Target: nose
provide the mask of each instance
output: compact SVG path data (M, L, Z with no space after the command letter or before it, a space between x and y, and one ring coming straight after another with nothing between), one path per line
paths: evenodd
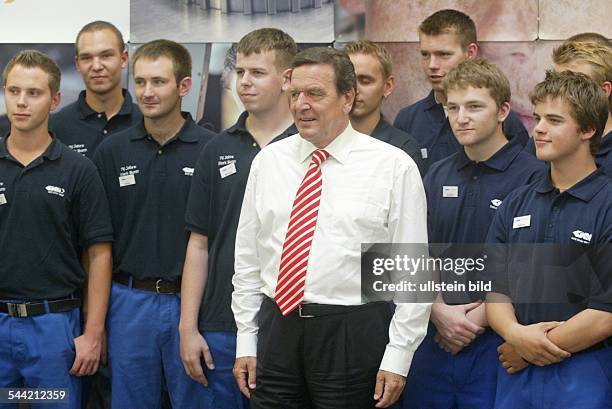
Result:
M100 71L103 67L101 63L100 58L96 56L96 57L93 58L92 65L93 70Z
M27 106L26 99L26 94L25 92L21 92L20 91L19 96L17 99L17 103L18 107L23 107Z
M545 127L544 118L540 118L542 119L536 120L533 132L535 134L533 135L542 134L545 132Z
M152 88L153 90L153 88L150 82L147 81L144 85L143 88L143 96L146 97L153 95Z
M468 114L463 106L460 106L457 111L457 122L461 124L466 124L470 119Z
M300 92L295 98L294 105L297 110L302 111L308 110L310 108L310 104L309 101L304 92Z
M241 86L247 86L251 84L250 76L248 72L246 71L241 75L237 77L238 84Z
M429 58L429 62L428 67L433 70L437 69L439 68L439 64L436 56L432 54Z

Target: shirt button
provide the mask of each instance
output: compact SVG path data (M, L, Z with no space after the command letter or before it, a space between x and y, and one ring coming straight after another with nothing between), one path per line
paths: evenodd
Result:
M257 146L257 143L255 142L253 142L252 146L255 147Z
M473 176L472 178L473 180L477 180L478 178L478 176Z
M101 118L102 116L101 112L100 114L99 112L97 115L98 118Z
M108 132L105 128L103 131L104 134L107 134Z
M162 155L162 150L160 150L162 149L158 150L157 154L158 152L158 155Z

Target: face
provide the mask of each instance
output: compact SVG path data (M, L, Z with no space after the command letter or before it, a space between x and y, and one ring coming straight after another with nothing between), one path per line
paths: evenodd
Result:
M277 71L275 64L275 51L264 51L260 53L253 53L247 56L241 53L237 53L236 60L236 90L240 99L246 110L250 113L258 114L265 113L275 110L282 95L282 88L287 79L282 72Z
M8 73L4 90L5 102L7 113L11 123L12 128L23 132L27 132L37 130L41 128L47 128L47 123L50 111L54 110L59 105L60 99L60 93L52 95L49 85L48 78L48 74L40 68L36 67L29 68L19 65L15 65Z
M534 119L536 123L533 136L535 144L537 158L541 160L553 162L558 161L571 156L581 149L589 149L589 140L595 131L584 132L580 131L578 124L572 117L569 104L560 98L552 99L548 98L544 101L536 104L534 111Z
M476 56L477 48L476 44L471 44L466 51L462 49L458 36L454 34L426 35L421 33L419 36L421 56L421 65L424 72L435 91L443 91L442 80L449 71L468 58L472 58Z
M150 59L142 57L137 60L134 66L134 73L135 93L138 104L145 118L154 119L162 119L173 113L180 111L181 98L187 94L191 86L191 78L185 77L177 86L174 72L172 59L163 56L156 59Z
M500 125L506 117L509 111L509 104L504 104L500 110L487 88L476 88L469 86L466 88L452 88L447 91L447 98L448 118L454 134L460 144L467 147L474 146L485 143L491 139L496 133L500 129Z
M381 105L384 98L392 93L394 86L394 77L385 78L382 65L376 57L370 54L358 53L348 55L354 66L357 79L357 94L355 100L355 106L351 113L351 118L358 118L365 117L380 110Z
M117 38L111 30L104 29L85 33L80 36L78 44L78 54L76 58L76 67L83 78L87 91L95 94L104 95L116 89L121 87L121 70L127 66L128 60L127 50L120 51Z
M293 70L289 89L290 95L290 105L294 121L302 137L320 148L324 147L343 131L348 124L348 116L355 96L353 91L342 95L338 94L335 83L335 75L333 67L327 64L314 64L297 67Z

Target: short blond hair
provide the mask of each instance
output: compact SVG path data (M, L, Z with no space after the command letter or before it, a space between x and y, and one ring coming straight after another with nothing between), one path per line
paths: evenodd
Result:
M509 80L501 70L494 64L482 58L465 60L450 71L445 77L443 81L444 92L448 92L449 89L464 88L471 86L475 88L486 88L500 109L504 103L509 103L511 98L511 92Z
M385 79L390 77L392 73L392 65L391 58L385 47L368 40L358 40L346 44L343 49L349 55L359 53L375 56L382 67Z

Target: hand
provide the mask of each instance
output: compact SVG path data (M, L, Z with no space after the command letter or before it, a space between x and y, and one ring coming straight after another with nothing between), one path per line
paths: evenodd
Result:
M463 348L462 346L456 345L440 335L440 333L436 333L434 337L434 341L437 343L440 348L453 355L455 355L460 352Z
M469 320L473 323L484 328L489 326L486 316L485 304L481 303L479 306L467 312L466 317Z
M462 348L466 346L474 340L477 336L483 332L485 328L470 321L465 314L481 305L480 302L461 305L450 306L442 302L437 302L432 305L431 320L435 325L439 334L449 342Z
M535 324L523 326L519 324L510 334L507 341L511 344L519 355L525 360L539 366L543 366L560 362L572 354L559 348L546 337L546 332L562 324L559 322L542 322Z
M233 370L233 374L238 384L240 390L246 397L250 399L250 391L256 388L256 368L257 362L256 357L249 356L245 357L241 357L236 359Z
M406 381L406 377L391 372L380 370L377 372L374 400L379 402L374 406L377 408L387 408L398 400L404 388Z
M105 348L105 333L104 331L97 333L84 331L86 332L84 334L74 339L76 355L73 365L69 372L72 376L81 376L92 375L98 370L101 357Z
M186 333L180 332L180 356L187 374L190 378L206 387L208 386L208 381L204 374L204 372L201 364L202 356L208 369L214 370L214 362L207 343L203 336L196 330L194 330Z
M502 365L506 370L508 374L512 374L520 371L530 365L524 360L516 351L514 347L509 343L505 342L497 348L499 355L499 359L502 363Z

